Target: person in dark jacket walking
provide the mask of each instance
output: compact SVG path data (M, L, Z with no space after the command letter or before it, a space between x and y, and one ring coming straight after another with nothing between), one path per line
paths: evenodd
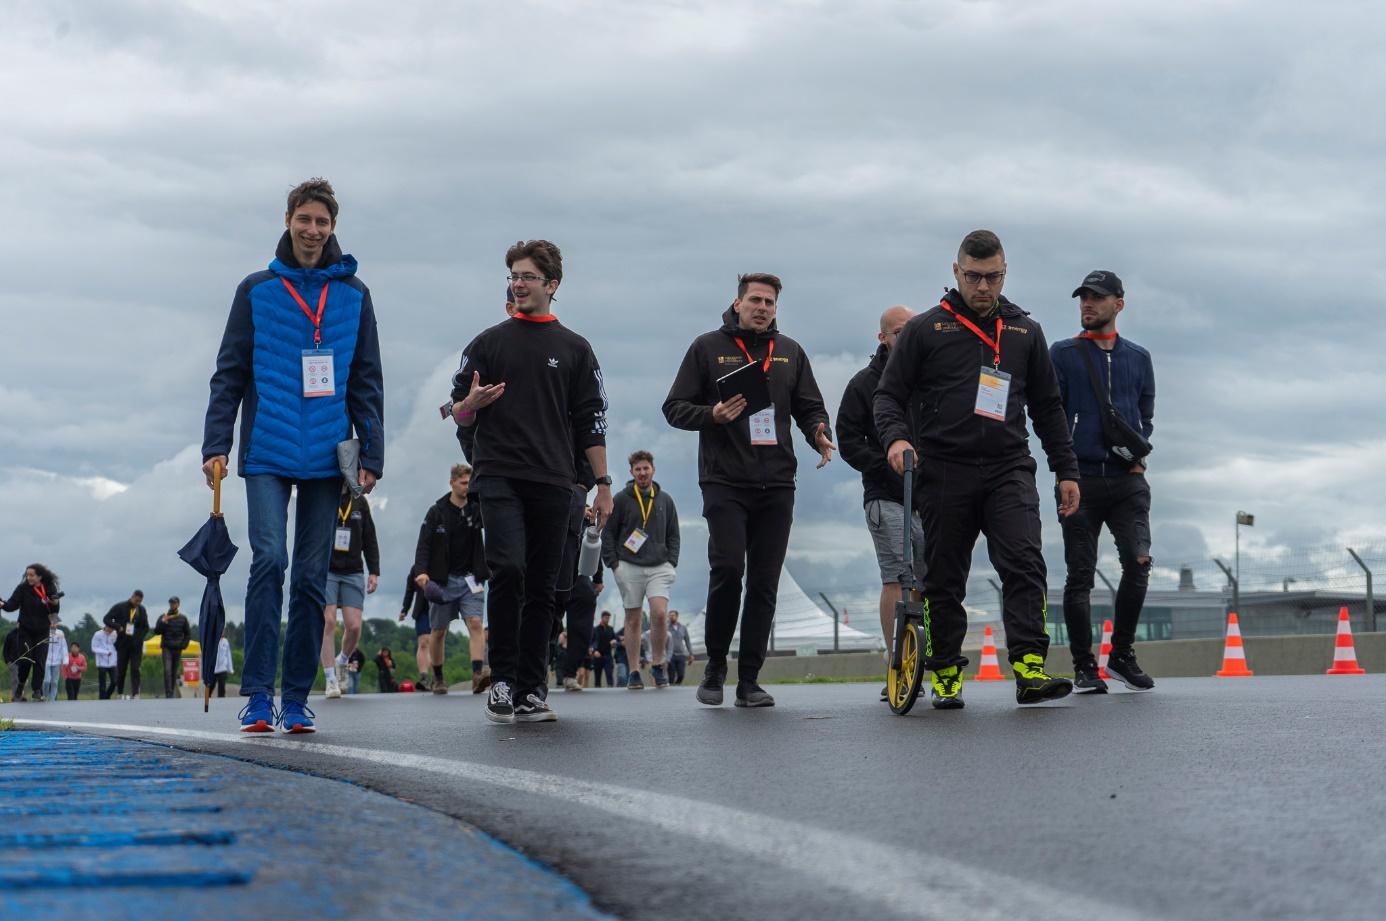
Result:
M240 715L242 732L268 732L277 724L286 732L313 732L316 724L305 704L317 673L324 621L325 591L341 477L335 446L354 435L360 441L358 486L368 494L383 473L385 437L383 376L375 313L369 291L357 276L357 260L343 253L335 235L339 204L328 181L312 178L289 193L284 234L268 269L248 276L237 289L217 359L204 426L203 470L210 489L218 469L224 478L238 410L242 418L238 472L245 480L252 559L245 601L245 637L241 692L249 700ZM295 536L282 666L277 670L284 578L289 565L287 507L296 494ZM276 715L274 699L276 672L282 673L281 707Z
M169 610L158 619L153 632L161 637L162 662L165 698L174 698L181 670L182 655L191 640L191 630L188 618L180 611L180 600L176 596L169 599Z
M348 659L360 640L365 597L375 592L380 572L380 558L376 532L367 497L354 497L344 480L337 510L337 520L327 578L322 645L320 659L325 677L325 698L340 698ZM335 653L336 611L342 609L343 635L340 655Z
M590 653L592 659L595 685L598 689L603 686L603 675L607 686L616 687L615 668L617 647L616 632L611 625L611 613L604 610L600 616L599 622L594 629L590 646Z
M417 538L414 559L415 585L429 600L431 689L434 694L446 694L449 689L443 674L446 637L450 623L460 617L468 630L474 693L485 691L482 662L485 585L490 576L483 536L481 515L468 496L472 470L465 464L456 464L450 471L449 492L437 500L426 513Z
M432 642L429 615L430 606L424 591L418 587L415 580L420 571L416 566L411 566L405 585L405 591L398 620L402 622L407 617L412 617L415 626L416 638L416 662L418 666L419 674L415 684L421 691L430 689L429 680Z
M614 498L612 518L602 533L602 562L613 572L624 608L627 644L637 643L641 630L643 605L648 597L650 613L651 673L658 689L669 685L666 664L669 596L675 581L680 549L680 535L677 509L673 500L654 480L655 470L653 454L640 449L628 456L632 478ZM626 688L636 690L644 687L639 671L631 671ZM627 654L638 653L638 648L628 644Z
M25 682L29 679L34 701L41 700L46 669L51 616L59 612L61 593L58 576L42 564L34 563L26 568L21 582L0 605L0 610L19 613L14 631L15 639L6 641L16 643L18 655L12 663L15 679L14 700L17 704L26 700L24 692Z
M559 323L550 308L563 276L561 253L551 241L535 240L515 244L505 254L515 306L514 315L478 335L464 350L462 362L453 382L451 414L459 426L474 426L472 495L478 500L486 535L486 559L493 576L487 605L490 622L490 658L494 679L486 705L486 718L502 723L549 721L557 718L547 701L547 662L555 595L577 478L573 447L582 450L594 473L598 491L593 502L599 528L610 514L612 501L605 446L607 404L599 365L588 342Z
M1153 365L1148 351L1116 333L1116 319L1125 307L1124 285L1115 272L1096 270L1088 274L1072 296L1080 299L1081 333L1075 338L1055 343L1050 349L1079 465L1082 505L1075 514L1061 518L1067 569L1063 605L1078 692L1107 692L1093 655L1090 595L1093 587L1101 528L1105 523L1116 543L1122 573L1115 601L1112 649L1106 669L1132 690L1150 690L1155 683L1138 665L1132 648L1152 569L1150 524L1151 490L1145 476L1147 457L1123 458L1109 445L1101 419L1105 403L1110 403L1130 427L1140 432L1147 443L1153 431L1155 392ZM1093 385L1094 374L1105 398L1100 401Z
M709 532L708 556L711 568L706 606L706 669L696 696L702 704L721 705L731 641L740 615L741 631L736 706L774 706L774 699L756 683L766 653L792 521L797 464L790 431L791 420L797 424L809 446L820 455L819 469L828 464L835 449L829 429L829 419L807 355L796 341L780 333L775 320L782 283L775 275L760 273L739 276L736 301L723 313L721 328L697 337L687 351L662 408L666 419L675 428L699 432L699 480ZM741 394L723 402L718 394L717 379L749 363L759 364L766 377L772 405L746 418L747 401ZM742 610L742 577L745 581L745 604Z
M856 373L845 388L836 419L836 432L843 460L861 473L865 516L877 557L882 586L879 604L880 621L887 651L892 644L895 604L900 598L900 578L905 568L902 551L904 518L902 477L891 469L877 431L873 411L874 394L887 361L900 332L915 313L906 306L892 306L881 315L877 350L866 367ZM915 579L922 579L925 572L923 529L917 510L911 512Z
M981 229L965 236L952 268L957 284L938 306L912 319L902 330L882 374L874 402L875 421L893 471L902 473L905 450L917 452L916 486L925 539L924 611L935 708L948 709L962 707L962 644L968 628L963 602L973 549L979 534L986 534L989 557L1003 585L1003 623L1019 704L1032 704L1063 697L1072 691L1071 682L1044 673L1048 648L1046 578L1035 475L1024 414L1029 413L1058 483L1061 516L1071 515L1079 506L1078 472L1051 359L1039 324L1001 294L1007 267L1000 239ZM909 408L919 404L918 426L910 425Z
M147 610L143 604L144 593L137 588L126 602L117 603L110 608L103 619L103 623L116 631L116 694L122 699L138 699L140 692L143 645L150 631L150 627ZM130 695L125 694L127 671L130 679Z

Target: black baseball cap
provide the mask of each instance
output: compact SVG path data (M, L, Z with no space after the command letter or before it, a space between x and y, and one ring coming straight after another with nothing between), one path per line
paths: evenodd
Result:
M1102 296L1109 296L1124 297L1124 289L1122 281L1115 273L1104 270L1093 270L1084 278L1082 282L1073 292L1071 297L1078 297L1086 289Z

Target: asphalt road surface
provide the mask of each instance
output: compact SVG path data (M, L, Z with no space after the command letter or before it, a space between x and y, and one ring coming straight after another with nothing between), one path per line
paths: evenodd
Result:
M1154 692L1073 697L1042 707L1017 708L1009 682L967 684L963 712L933 712L925 701L903 719L878 702L876 685L772 686L780 705L766 711L700 707L689 689L555 693L556 723L506 726L488 724L473 696L375 695L314 702L321 731L312 737L245 737L234 732L235 701L215 701L209 717L189 701L86 702L4 707L4 715L107 734L126 734L348 780L464 820L561 872L589 892L598 908L626 918L695 919L914 918L1291 919L1380 919L1386 905L1385 676L1162 679Z

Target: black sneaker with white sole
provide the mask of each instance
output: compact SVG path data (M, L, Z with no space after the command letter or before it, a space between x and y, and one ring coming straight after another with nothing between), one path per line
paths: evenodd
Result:
M1153 689L1154 681L1142 670L1137 662L1133 651L1125 650L1118 652L1114 650L1106 666L1108 673L1118 679L1130 690L1145 691Z
M556 721L558 716L555 712L539 694L532 692L525 695L521 703L514 708L514 721L519 722L533 722Z
M504 681L497 681L491 687L488 696L486 706L486 716L488 720L499 723L507 724L516 722L515 709L510 684Z
M710 706L722 706L724 694L723 688L727 673L727 666L725 660L718 662L708 662L696 693L696 698L700 703Z
M1100 677L1096 664L1092 662L1075 664L1074 692L1079 694L1088 693L1106 694L1109 690L1106 682Z
M735 706L742 708L752 708L771 707L775 706L774 698L756 683L751 681L739 681L736 690Z

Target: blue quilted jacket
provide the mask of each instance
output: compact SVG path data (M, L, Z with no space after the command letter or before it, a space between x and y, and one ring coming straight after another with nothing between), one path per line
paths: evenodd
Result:
M339 477L335 445L355 434L361 441L361 465L378 477L384 473L383 376L375 316L369 291L356 276L357 262L352 256L342 254L334 236L329 239L319 268L298 268L286 231L268 270L249 275L237 288L210 384L210 397L204 425L203 459L230 453L238 408L242 419L237 469L241 476L268 474L298 480ZM322 285L330 285L321 325L321 348L333 350L336 389L332 396L303 397L302 351L315 348L313 323L282 283L287 279L315 313Z

